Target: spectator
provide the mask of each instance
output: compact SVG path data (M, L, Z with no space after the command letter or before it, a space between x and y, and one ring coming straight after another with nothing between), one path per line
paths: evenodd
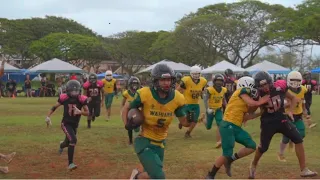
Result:
M41 77L40 85L41 84L39 96L41 97L45 97L46 95L46 79L43 75L43 77Z
M6 85L7 92L7 96L10 97L15 97L16 91L16 86L17 86L16 82L11 79L10 78Z
M25 86L24 84L25 88L25 92L27 97L32 97L32 93L31 89L32 85L31 87L31 82L29 74L27 74L26 77L25 82L24 80Z
M77 76L73 73L70 78L70 80L77 80Z

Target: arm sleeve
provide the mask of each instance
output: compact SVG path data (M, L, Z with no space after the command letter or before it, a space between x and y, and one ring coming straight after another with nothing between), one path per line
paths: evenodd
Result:
M135 108L139 108L143 106L141 105L143 105L141 101L140 94L137 92L134 99L130 104L129 108L131 109Z

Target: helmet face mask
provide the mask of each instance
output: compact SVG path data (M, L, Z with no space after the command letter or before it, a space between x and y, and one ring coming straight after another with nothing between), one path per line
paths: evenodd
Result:
M201 76L201 68L198 66L192 66L190 70L190 75L193 80L199 80Z
M97 81L97 76L94 74L90 74L89 77L89 81L90 83L95 84Z
M224 83L224 79L223 75L219 74L218 74L214 76L213 79L213 85L217 87L222 87Z
M256 88L255 87L255 80L252 78L247 76L243 76L245 77L240 78L237 83L237 89L244 88L248 88L250 89L251 97L256 98L257 98L258 94L258 92Z
M107 72L106 70L105 77L107 80L111 80L113 76L112 75L112 71L108 70Z
M168 65L164 64L158 64L152 69L151 73L152 83L152 87L158 92L167 94L174 89L176 81L175 74L174 72Z
M288 74L287 79L287 85L291 88L292 88L296 89L300 87L302 82L302 76L300 72L296 71L292 71Z
M71 80L67 82L66 87L66 91L68 96L73 97L78 97L80 94L81 86L79 81L75 80Z
M269 94L272 87L273 83L273 82L272 78L269 73L268 73L264 71L261 71L257 72L254 76L255 85L260 92L263 92L268 94L268 92Z
M130 91L134 93L139 89L141 85L140 80L136 77L131 77L128 82L129 88Z

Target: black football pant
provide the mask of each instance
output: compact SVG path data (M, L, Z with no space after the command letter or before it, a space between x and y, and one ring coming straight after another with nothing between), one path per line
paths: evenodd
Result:
M68 147L68 158L69 164L73 163L73 158L74 154L75 146L77 142L77 136L76 138L77 130L77 126L75 125L70 124L62 122L61 125L61 127L66 136L64 141L60 144L60 148L62 149L66 147Z

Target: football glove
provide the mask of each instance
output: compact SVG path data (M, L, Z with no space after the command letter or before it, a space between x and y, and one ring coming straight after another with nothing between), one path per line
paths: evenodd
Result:
M51 126L52 125L50 117L46 117L45 121L47 125L47 127Z

